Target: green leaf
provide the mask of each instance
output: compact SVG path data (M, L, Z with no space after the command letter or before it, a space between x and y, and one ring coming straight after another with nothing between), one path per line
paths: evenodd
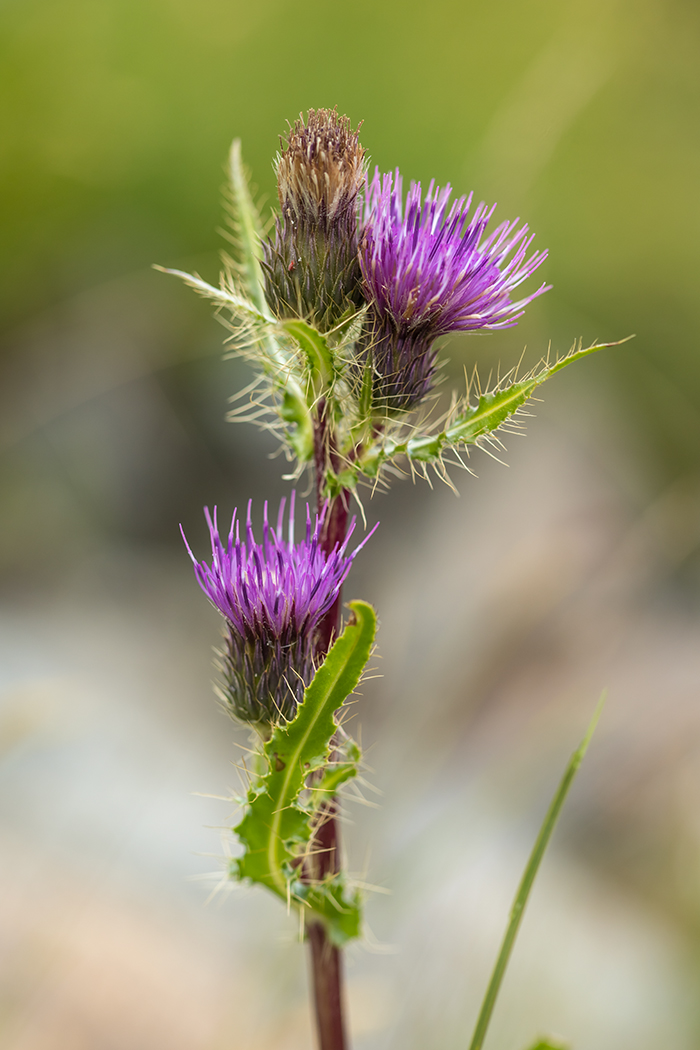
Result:
M589 347L574 349L552 365L546 363L525 379L511 383L504 388L482 394L476 406L465 411L445 432L445 445L474 444L477 438L485 434L493 433L500 427L531 398L536 388L552 376L571 364L601 349L620 344L619 343L594 344Z
M366 421L370 421L372 396L372 369L369 360L363 370L361 389L358 407L358 415L362 426L366 425Z
M555 1042L548 1039L538 1041L527 1049L530 1050L569 1050L567 1045L559 1042Z
M183 271L154 266L159 271L179 277L190 287L220 307L226 307L236 320L246 325L245 331L253 334L248 337L248 345L254 347L254 352L249 349L243 355L262 368L278 397L279 415L285 425L286 437L301 465L313 460L314 448L313 423L309 407L299 384L292 374L292 361L284 352L274 334L275 325L268 312L262 314L254 303L238 293L233 286L230 274L222 279L222 285L218 288L209 284L196 275L191 275Z
M277 725L263 748L264 772L255 779L249 790L245 815L234 829L246 851L231 867L231 876L262 884L291 905L310 908L325 921L331 939L338 945L359 934L360 925L360 900L357 891L348 886L345 874L339 873L311 885L301 882L299 860L311 837L318 806L341 784L357 774L359 751L354 743L347 751L347 762L329 763L331 741L338 727L334 713L357 686L371 651L376 630L376 617L371 605L356 600L350 604L353 617L316 672L292 721ZM309 800L299 801L310 773L322 771L317 783L309 792Z
M357 469L352 465L336 473L331 469L327 469L325 473L322 492L324 498L332 501L341 496L344 491L354 491L357 483Z
M301 465L312 460L314 451L313 424L309 407L298 383L291 374L291 363L285 356L273 334L274 328L269 315L262 314L253 303L236 292L228 279L218 288L209 284L196 275L191 275L179 270L154 266L157 270L179 277L190 287L209 300L230 310L234 317L247 323L255 334L249 342L260 349L255 355L248 352L245 356L253 358L270 378L272 386L280 394L279 414L286 427L286 436Z
M234 140L229 156L231 226L235 229L235 244L239 258L235 262L235 276L229 271L218 289L198 277L176 269L168 269L158 266L153 268L179 277L187 284L208 299L221 306L226 306L236 315L243 315L256 321L268 324L274 321L266 301L260 264L262 232L260 217L251 197L241 159L240 140Z
M319 331L305 321L298 319L288 319L280 322L280 326L295 339L305 354L313 377L318 378L324 387L329 383L333 375L333 358L326 339Z
M227 310L233 318L229 326L235 335L235 353L245 357L265 375L274 394L273 404L285 427L285 436L300 464L304 465L313 459L313 424L310 408L299 380L295 375L295 357L288 347L283 346L284 337L267 304L261 265L263 229L259 213L253 201L242 161L240 141L234 139L229 156L230 196L230 223L235 236L226 235L235 245L237 258L233 261L224 256L226 267L217 288L197 276L173 269L155 268L176 276L219 308Z
M260 262L262 255L261 243L263 236L263 228L259 213L252 199L245 170L242 161L240 139L234 139L229 155L229 167L232 222L237 235L236 242L240 256L238 261L245 288L250 299L260 313L269 317Z
M233 314L257 323L266 324L270 322L269 313L261 311L254 303L238 293L231 287L224 285L217 288L204 281L196 274L191 275L183 271L154 265L153 268L161 272L181 278L185 284L192 288L205 298L220 306L226 306Z
M312 911L315 916L323 919L330 941L339 947L360 936L362 931L362 898L358 889L349 884L346 874L343 872L327 876L323 881L310 885L297 880L292 885L292 900L300 902Z
M263 224L250 192L246 171L242 161L240 139L234 139L229 156L229 166L232 222L236 233L236 244L239 253L238 270L243 280L247 293L260 315L273 322L265 296L263 275L260 263L262 256ZM281 419L287 424L287 437L300 464L313 460L313 427L307 403L298 384L291 376L290 363L285 357L272 330L268 327L262 340L266 355L276 370L276 384L284 390L280 410Z
M322 804L331 800L341 785L357 775L358 763L360 757L359 753L348 762L337 762L327 767L320 781L311 788L311 798L314 809L319 809Z
M543 857L565 800L588 747L601 713L605 698L603 693L582 743L573 754L548 810L527 864L515 897L506 931L481 1008L469 1050L481 1050L505 972L522 919L523 913Z
M532 397L536 389L552 376L571 364L595 352L628 341L622 340L614 343L594 344L586 348L580 346L552 364L546 362L522 379L505 384L480 395L475 405L467 405L457 411L445 429L432 434L416 435L404 441L388 439L380 446L364 451L359 461L359 470L371 477L375 477L383 463L404 456L415 463L440 463L443 453L452 449L478 444L479 440L494 434L516 414Z
M229 156L229 166L232 220L237 235L236 242L239 252L238 267L250 299L260 314L269 321L273 321L265 296L263 275L260 263L262 256L263 224L250 192L247 175L242 160L240 139L234 139ZM290 375L290 364L285 358L272 331L268 329L263 338L266 355L278 370L277 381L284 391L280 414L284 422L288 424L287 436L300 465L313 460L313 427L307 403L300 388Z
M286 433L290 444L300 464L304 464L312 461L314 456L314 436L312 419L305 400L295 387L290 386L284 390L279 409L279 414L286 426Z

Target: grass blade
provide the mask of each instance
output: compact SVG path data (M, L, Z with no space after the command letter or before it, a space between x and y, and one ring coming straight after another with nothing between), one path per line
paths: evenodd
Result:
M516 894L506 931L482 1005L469 1050L481 1050L488 1028L496 1001L533 884L565 800L588 747L602 711L605 699L605 692L601 697L584 739L572 756L543 822Z

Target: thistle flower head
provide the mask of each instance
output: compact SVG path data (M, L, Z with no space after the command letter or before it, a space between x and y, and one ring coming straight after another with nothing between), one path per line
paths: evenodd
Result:
M306 122L301 116L292 127L275 163L281 212L272 236L263 243L266 300L277 317L299 317L309 320L323 331L328 331L346 315L359 309L363 303L362 285L358 256L358 197L365 178L364 150L359 143L359 128L353 132L349 119L333 110L310 110Z
M279 199L283 214L300 223L321 224L328 228L343 213L355 209L357 198L364 180L364 150L359 143L359 128L353 132L348 116L339 116L336 110L309 110L308 120L298 119L290 129L288 138L276 160Z
M420 184L411 183L404 210L401 174L379 176L378 169L365 191L364 230L360 252L360 262L371 318L368 346L373 362L375 397L390 409L407 410L419 403L431 388L435 370L434 339L449 332L499 329L514 326L528 303L548 289L546 284L522 299L514 299L511 294L546 259L547 251L527 253L533 238L525 224L518 229L518 221L502 223L487 236L485 231L495 209L480 203L469 219L472 195L450 202L451 187L439 188L432 180L424 199Z
M267 501L264 506L262 543L255 542L249 502L243 540L236 511L227 538L223 542L218 531L216 509L213 517L205 510L212 546L211 564L196 559L185 539L201 589L227 621L226 644L221 663L224 680L223 695L231 712L244 722L260 723L292 718L314 673L317 654L316 636L319 625L338 597L354 558L369 536L349 555L346 550L355 525L354 519L343 543L326 554L320 543L325 511L312 523L308 504L304 539L294 542L294 499L292 495L286 537L284 527L285 500L281 500L276 529L268 521Z

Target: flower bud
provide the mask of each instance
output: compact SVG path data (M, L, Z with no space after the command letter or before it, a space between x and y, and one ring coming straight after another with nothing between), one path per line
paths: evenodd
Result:
M348 117L338 115L336 110L310 110L306 122L301 118L295 122L276 160L276 167L281 214L277 219L273 235L263 245L266 294L271 310L279 317L302 317L324 331L328 331L344 317L358 310L363 304L358 253L358 196L365 178L364 150L359 144L359 129L353 132Z

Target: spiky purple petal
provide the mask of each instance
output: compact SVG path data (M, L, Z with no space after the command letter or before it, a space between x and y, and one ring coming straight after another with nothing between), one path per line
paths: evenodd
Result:
M220 538L215 508L213 519L205 508L212 549L211 563L197 561L185 539L200 587L228 622L228 638L222 658L226 698L233 712L244 721L258 722L292 718L315 669L315 630L338 596L355 557L369 536L349 555L347 549L355 524L354 519L343 543L327 554L320 545L325 512L313 521L307 504L305 538L294 543L294 498L292 494L286 537L284 527L285 499L281 501L276 528L269 524L267 501L264 506L262 543L256 543L251 521L251 506L249 502L243 540L236 510L226 540Z
M512 292L538 268L547 256L547 251L528 253L533 239L526 224L518 229L518 220L503 223L486 236L495 206L478 205L469 219L473 196L456 198L450 205L451 186L441 188L432 181L423 200L420 184L411 183L404 210L401 174L381 176L378 169L365 191L363 236L360 257L366 298L370 305L371 324L368 346L372 356L376 390L391 408L410 409L429 392L434 373L435 353L432 346L436 338L449 332L502 329L515 325L526 305L549 288L544 284L528 296L514 300Z

